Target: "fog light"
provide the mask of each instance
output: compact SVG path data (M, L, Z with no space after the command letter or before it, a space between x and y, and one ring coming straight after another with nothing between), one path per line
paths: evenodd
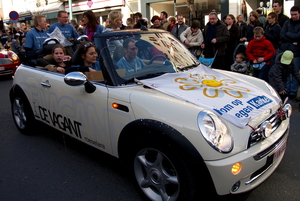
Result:
M237 175L241 170L242 168L242 164L240 163L236 163L232 166L232 170L231 170L233 175Z
M285 113L286 118L289 118L290 117L292 112L292 108L290 104L286 104L283 108L283 110Z
M235 192L239 189L240 185L240 181L237 182L233 185L231 190L233 191L231 192Z
M264 121L266 122L262 123L261 128L260 128L264 137L266 138L270 136L272 133L272 124L268 121Z

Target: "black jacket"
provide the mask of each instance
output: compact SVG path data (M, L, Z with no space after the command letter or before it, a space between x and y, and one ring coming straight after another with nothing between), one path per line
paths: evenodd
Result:
M279 44L281 28L279 24L276 21L276 23L272 25L268 24L267 25L265 29L265 33L264 35L268 41L269 40L272 43L275 49L279 48Z
M282 56L283 53L279 53L281 54L278 54L275 60L275 63L271 68L269 72L269 83L275 90L279 92L285 90L286 88L286 82L289 75L293 76L300 84L300 75L298 71L296 69L293 63L293 62L289 65L285 65L280 62L280 60Z

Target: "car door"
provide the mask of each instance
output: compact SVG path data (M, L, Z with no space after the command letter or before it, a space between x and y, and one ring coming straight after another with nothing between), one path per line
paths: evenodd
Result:
M35 107L39 109L36 113L41 121L63 132L103 151L111 153L111 151L108 122L107 113L107 88L104 84L98 83L94 83L96 90L92 93L87 93L84 86L69 86L64 81L64 75L58 73L48 72L41 78L39 94L40 100L39 104Z

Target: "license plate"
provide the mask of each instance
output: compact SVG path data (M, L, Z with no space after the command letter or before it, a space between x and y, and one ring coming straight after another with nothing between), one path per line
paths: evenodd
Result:
M5 70L5 67L0 67L0 70Z
M283 154L286 149L286 144L288 143L286 142L275 152L274 156L273 161L275 161Z

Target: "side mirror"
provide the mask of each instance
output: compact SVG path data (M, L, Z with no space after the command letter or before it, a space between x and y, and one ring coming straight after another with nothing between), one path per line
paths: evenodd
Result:
M84 85L87 93L93 93L96 89L96 88L87 78L83 73L79 72L72 72L65 75L64 80L65 83L70 86L79 86Z

